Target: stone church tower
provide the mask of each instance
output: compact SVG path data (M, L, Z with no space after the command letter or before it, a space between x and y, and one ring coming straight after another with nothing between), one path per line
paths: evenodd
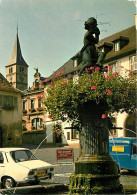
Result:
M10 60L6 66L6 78L12 85L14 87L22 91L26 90L28 87L28 66L24 59L22 55L21 50L18 34L18 30L17 32L14 47L11 59Z

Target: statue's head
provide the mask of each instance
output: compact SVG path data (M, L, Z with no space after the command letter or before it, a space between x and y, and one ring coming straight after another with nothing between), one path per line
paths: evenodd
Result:
M93 17L89 18L85 23L85 29L87 30L91 30L89 29L97 26L97 20Z

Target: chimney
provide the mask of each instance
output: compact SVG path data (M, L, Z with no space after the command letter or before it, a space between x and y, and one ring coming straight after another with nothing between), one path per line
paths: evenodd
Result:
M137 31L137 14L135 14L135 27Z

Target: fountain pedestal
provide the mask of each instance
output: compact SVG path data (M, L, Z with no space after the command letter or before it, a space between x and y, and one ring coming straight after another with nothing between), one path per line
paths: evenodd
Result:
M79 114L81 119L81 125L82 127L80 133L80 156L75 163L75 171L73 175L71 175L70 179L69 194L91 194L111 192L121 192L121 186L119 180L118 170L115 162L109 154L109 139L107 119L106 118L102 119L101 117L107 109L106 105L103 103L98 104L98 105L94 102L89 102L85 103L79 110Z

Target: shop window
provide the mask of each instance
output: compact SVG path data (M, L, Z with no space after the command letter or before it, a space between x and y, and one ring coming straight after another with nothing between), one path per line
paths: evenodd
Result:
M79 139L79 131L75 129L72 129L72 139Z

